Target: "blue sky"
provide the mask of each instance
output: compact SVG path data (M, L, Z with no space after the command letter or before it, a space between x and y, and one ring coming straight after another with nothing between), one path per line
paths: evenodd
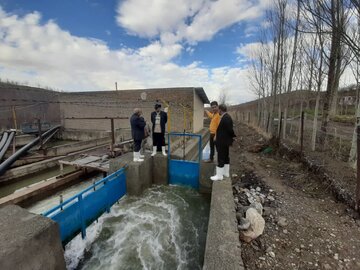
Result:
M106 0L67 0L59 1L39 0L35 1L21 0L0 0L0 78L13 80L31 85L41 85L68 91L108 90L113 88L116 80L120 89L156 87L195 86L204 87L210 99L216 99L221 92L225 92L230 103L246 102L254 97L249 89L247 61L247 50L256 44L257 35L263 24L263 14L269 0L186 0L178 1L156 0Z

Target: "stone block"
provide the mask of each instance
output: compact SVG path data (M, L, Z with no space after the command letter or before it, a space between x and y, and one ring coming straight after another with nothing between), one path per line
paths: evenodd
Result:
M9 205L0 208L0 269L36 269L40 270L55 269L65 269L65 265L64 254L61 242L59 230L57 223L48 218L31 213L21 207L13 205Z

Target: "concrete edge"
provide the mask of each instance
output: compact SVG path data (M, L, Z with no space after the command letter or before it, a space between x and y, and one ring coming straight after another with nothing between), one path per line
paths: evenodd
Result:
M229 178L221 181L215 181L212 186L212 190L208 229L207 235L203 269L210 270L216 270L220 269L225 270L243 270L244 267L241 255L241 245L237 228L234 198L233 197L231 179Z

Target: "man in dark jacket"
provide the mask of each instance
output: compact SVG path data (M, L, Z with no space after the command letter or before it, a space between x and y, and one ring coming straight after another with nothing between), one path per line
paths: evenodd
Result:
M232 144L234 139L236 136L233 129L233 122L231 116L227 113L227 109L226 105L222 104L219 107L219 112L221 119L218 127L216 132L215 141L217 151L218 155L218 165L216 168L216 175L212 176L211 180L215 181L222 180L224 176L226 177L230 177L230 167L229 162L230 164L229 153L229 148Z
M143 161L144 156L140 156L141 143L144 138L145 134L144 130L146 123L143 117L142 116L142 112L139 108L135 108L134 110L134 114L131 116L130 120L132 135L132 137L134 141L134 152L133 161L139 162Z
M167 155L165 149L165 126L167 122L167 113L163 111L161 111L161 104L157 103L155 105L155 111L151 113L152 130L153 138L153 152L151 156L155 156L157 152L158 151L162 151L162 153L165 157Z

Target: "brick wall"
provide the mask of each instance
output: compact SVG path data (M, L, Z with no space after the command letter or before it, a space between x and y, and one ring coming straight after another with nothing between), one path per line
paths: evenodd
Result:
M132 115L134 108L141 108L145 119L147 123L151 124L150 116L153 111L156 100L163 100L170 105L169 119L171 131L183 131L184 127L184 110L180 103L187 108L186 111L193 110L193 88L173 88L171 89L146 89L132 90L110 91L92 92L70 93L62 93L60 99L60 113L62 118L71 117L129 117ZM68 129L101 130L110 130L110 120L79 120L65 119L63 122L64 127ZM122 120L115 120L115 129L126 129L130 128L129 119ZM187 120L186 131L192 131L192 121ZM141 96L147 96L144 101ZM164 107L164 103L160 101Z
M0 130L6 130L4 129L14 128L14 123L13 118L12 107L14 105L18 129L20 128L20 124L26 122L34 122L36 118L41 118L42 121L54 123L60 123L60 107L58 103L59 92L51 91L32 87L12 85L4 83L0 83Z
M172 131L178 131L182 132L185 128L187 132L199 131L203 126L203 122L199 120L203 115L203 103L192 87L180 88L146 89L130 90L108 91L76 92L56 92L38 88L0 84L0 102L1 106L0 121L0 128L5 129L12 128L13 124L11 106L16 105L16 113L18 125L24 122L33 122L35 118L40 117L44 121L54 123L61 123L65 129L102 131L110 130L110 120L86 120L66 119L64 118L95 117L125 117L128 119L115 119L115 129L124 130L124 133L129 133L129 117L133 114L133 109L137 107L142 109L145 120L151 125L150 116L151 112L154 111L154 104L158 99L165 108L164 101L170 105L168 125Z

